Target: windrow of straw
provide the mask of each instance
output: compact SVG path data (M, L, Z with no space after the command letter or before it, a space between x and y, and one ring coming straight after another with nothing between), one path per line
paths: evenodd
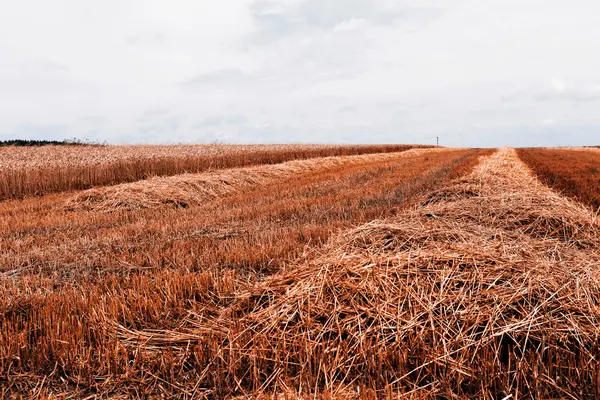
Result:
M15 147L16 146L0 147L0 201L72 190L79 190L140 180L155 176L170 176L187 172L195 173L213 169L234 168L252 165L272 164L298 159L306 159L319 157L398 152L417 147L433 147L420 145L309 145L294 144L282 145L218 145L202 145L88 146L83 145L71 146Z
M137 163L145 161L159 162L171 159L194 158L204 157L210 159L216 157L238 158L238 162L242 165L248 165L261 154L274 156L279 155L285 155L288 160L295 156L299 158L309 158L328 155L335 156L385 152L397 152L416 147L434 147L423 145L326 145L304 144L244 145L210 144L197 145L185 144L183 145L118 145L96 146L81 145L73 146L58 146L52 145L40 147L20 147L16 146L0 147L0 171L33 171L52 168L73 169L86 166L98 168L111 164L120 164ZM239 162L240 157L245 160Z
M319 392L331 395L372 396L410 394L415 397L474 398L592 398L599 395L600 319L600 225L593 212L541 185L511 149L502 149L484 161L471 175L431 194L420 206L403 212L392 219L372 222L347 232L331 242L323 252L302 263L270 277L248 289L229 294L220 301L231 304L215 316L197 318L192 317L176 331L137 331L114 324L116 335L125 343L149 351L195 349L206 365L197 387L207 388L220 395L295 392L302 394ZM232 382L228 387L215 387L216 380Z
M341 166L369 162L382 162L396 159L400 157L416 157L428 152L449 151L444 149L414 149L399 153L388 153L350 156L318 158L306 160L295 160L279 164L211 171L197 174L185 174L168 177L156 177L136 182L88 190L76 195L66 203L66 209L74 211L113 212L120 210L130 210L156 208L165 206L185 208L189 206L202 204L212 199L261 186L274 181L284 179L318 170L321 171Z
M101 398L153 398L196 399L204 392L213 399L237 385L204 357L221 345L220 337L231 328L225 325L217 338L191 344L186 350L172 352L160 345L155 352L129 346L114 335L114 324L141 334L155 337L151 330L172 330L198 321L199 315L215 316L260 279L279 271L304 256L306 247L318 248L339 231L378 218L390 217L417 201L420 196L472 170L478 160L494 150L464 149L425 153L417 157L404 156L381 162L369 161L298 175L186 209L164 208L116 213L63 212L59 209L72 194L54 195L0 204L0 369L0 397L34 398L40 394L62 399ZM207 390L204 369L208 366L213 381ZM191 331L187 340L196 340L197 332ZM167 343L174 338L168 334Z

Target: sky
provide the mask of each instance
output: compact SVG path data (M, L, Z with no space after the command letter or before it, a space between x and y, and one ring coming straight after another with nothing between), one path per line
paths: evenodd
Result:
M116 143L434 143L439 136L441 145L470 147L600 145L600 1L589 0L218 0L0 0L0 140L76 138Z

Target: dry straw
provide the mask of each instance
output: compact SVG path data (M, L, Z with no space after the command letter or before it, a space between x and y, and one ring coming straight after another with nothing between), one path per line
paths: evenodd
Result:
M297 159L305 159L318 157L397 152L417 147L432 147L420 145L303 145L294 144L282 145L218 145L174 145L158 146L154 145L134 146L48 146L0 147L0 201L72 190L79 190L141 180L154 176L171 176L188 172L195 173L213 169L234 168L252 165L272 164Z
M167 206L183 208L204 203L209 200L245 190L255 189L272 182L315 171L321 171L341 166L348 166L368 162L384 162L403 157L416 157L424 153L431 152L448 151L444 149L413 149L399 153L373 154L363 155L319 158L315 159L290 161L279 164L211 171L197 174L185 174L169 177L156 177L141 181L94 189L87 190L78 194L67 202L66 209L76 211L112 212L120 210L132 210Z
M310 261L272 276L249 289L225 296L221 301L231 304L216 316L197 318L191 316L179 331L139 332L117 327L118 336L126 343L153 351L168 348L177 353L197 344L208 352L201 387L211 387L211 376L227 377L233 383L222 394L297 392L303 394L318 392L335 395L388 396L404 393L416 397L475 398L592 398L598 395L600 303L600 226L594 213L540 185L511 149L502 149L482 163L470 176L430 195L422 205L384 221L375 221L343 234Z

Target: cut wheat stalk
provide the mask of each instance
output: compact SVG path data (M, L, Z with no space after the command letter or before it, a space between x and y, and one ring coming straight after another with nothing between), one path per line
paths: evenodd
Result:
M472 174L426 197L422 204L387 220L375 221L344 233L307 261L238 292L234 301L215 316L188 323L177 331L164 331L148 350L164 345L174 348L181 336L200 344L209 336L219 341L215 349L238 361L227 370L242 387L274 392L289 390L308 393L330 393L335 387L360 387L372 389L381 396L392 393L430 397L505 397L514 394L535 398L567 396L577 398L593 397L597 393L596 382L600 352L600 225L597 216L581 205L565 198L539 183L511 149L502 149L482 163ZM119 329L114 332L127 343L134 344L142 333Z

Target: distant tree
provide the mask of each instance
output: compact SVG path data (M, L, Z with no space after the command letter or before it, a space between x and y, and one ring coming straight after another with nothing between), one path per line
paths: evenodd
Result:
M15 146L40 146L53 145L88 146L103 146L109 144L106 142L92 141L88 139L70 138L72 139L65 139L61 141L51 140L34 140L16 139L0 141L0 147Z

